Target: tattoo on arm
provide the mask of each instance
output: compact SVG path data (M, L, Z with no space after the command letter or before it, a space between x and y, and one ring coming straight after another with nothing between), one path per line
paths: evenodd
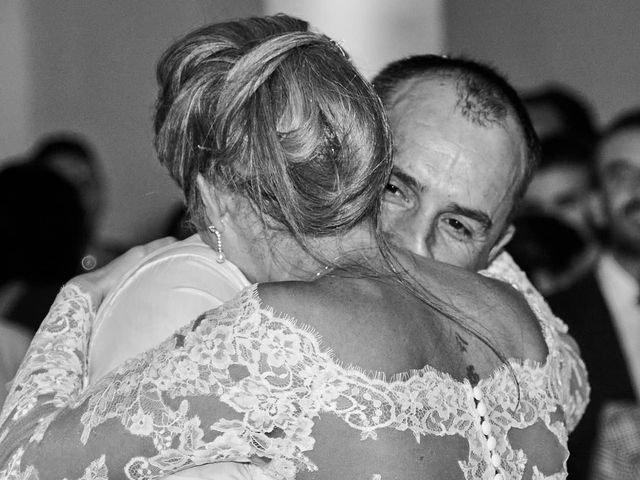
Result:
M468 343L459 333L455 333L455 339L459 349L462 352L466 352L467 350Z

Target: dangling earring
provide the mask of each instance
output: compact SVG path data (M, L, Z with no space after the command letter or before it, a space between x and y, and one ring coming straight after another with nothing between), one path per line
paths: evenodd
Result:
M226 258L222 248L221 233L215 226L211 225L207 228L216 238L216 248L217 256L216 261L219 263L224 263Z

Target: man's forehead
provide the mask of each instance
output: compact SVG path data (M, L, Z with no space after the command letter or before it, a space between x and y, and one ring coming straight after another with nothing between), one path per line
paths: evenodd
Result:
M455 87L453 81L446 79L435 79L413 78L402 83L397 90L392 101L388 112L392 122L400 121L410 115L417 115L428 121L441 117L451 116L455 113L456 99Z
M494 150L498 149L511 151L511 159L519 168L524 164L526 157L526 147L523 135L513 114L508 115L503 121L484 126L479 125L466 118L457 106L458 100L454 79L450 78L433 78L407 80L398 91L389 112L389 116L398 152L418 146L428 150L448 148L466 149L489 148ZM449 146L442 145L448 142Z

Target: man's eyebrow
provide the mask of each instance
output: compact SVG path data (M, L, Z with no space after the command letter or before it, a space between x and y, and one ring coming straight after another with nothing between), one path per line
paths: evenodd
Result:
M418 182L415 178L399 169L398 167L393 167L392 171L392 175L398 178L404 183L415 190L424 191L426 188L426 186Z
M475 220L480 223L482 227L485 232L490 230L493 226L493 222L487 213L480 210L464 207L458 204L453 203L448 205L448 210L453 213L461 215Z

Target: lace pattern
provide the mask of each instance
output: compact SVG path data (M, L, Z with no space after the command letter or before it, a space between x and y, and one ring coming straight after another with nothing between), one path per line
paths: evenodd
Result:
M486 440L478 430L473 388L468 381L458 381L429 367L387 380L380 374L369 376L357 369L340 366L312 330L262 307L254 286L226 307L207 314L166 344L129 363L95 387L100 396L87 391L88 407L82 418L84 429L82 438L85 442L93 430L108 419L118 418L130 433L151 437L160 454L152 458L135 457L127 467L128 478L148 478L173 467L202 462L267 458L272 461L265 467L275 478L293 478L299 469L315 470L315 466L305 455L314 445L311 431L313 420L320 412L333 412L361 434L362 439L377 439L377 430L384 428L412 431L418 442L421 435L459 435L469 440L471 455L460 465L468 478L482 478L494 470L484 455ZM520 478L528 459L522 451L513 451L506 438L510 428L524 428L541 421L562 440L567 438L563 424L551 421L558 408L558 382L554 375L555 360L551 355L545 364L512 360L511 365L520 385L519 391L507 367L499 369L491 377L481 380L478 386L491 409L485 416L498 443L495 450L505 460L503 468L507 478ZM221 435L208 442L198 418L189 415L189 401L181 400L176 410L161 400L163 392L173 398L213 395L242 415L241 419L220 419L209 428ZM277 439L270 435L275 430L283 433ZM545 337L551 341L550 331L545 329ZM242 372L237 379L231 372Z
M533 286L525 274L507 253L502 253L488 268L480 273L484 275L507 283L524 295L528 303L543 326L550 332L548 342L551 349L550 353L557 365L556 377L560 387L561 401L563 408L568 432L572 432L585 412L589 399L590 388L587 379L587 371L584 363L579 354L578 348L568 334L568 327L562 320L555 316L542 296Z
M73 403L85 385L86 359L87 342L94 313L90 297L74 284L70 284L62 289L32 342L25 356L27 360L19 368L0 416L0 429L11 413L14 421L24 417L37 405L42 406L50 404L56 407L63 407ZM38 397L50 395L49 399L43 400Z
M85 392L87 339L93 313L90 300L79 288L69 284L60 294L30 350L2 414L4 439L0 445L11 457L2 459L0 478L37 479L37 472L32 465L21 466L26 449L41 440L46 430L57 422L59 412L75 407L82 411L79 443L84 443L115 420L123 428L121 435L150 439L156 452L150 456L139 449L121 465L128 479L157 478L193 465L229 460L262 464L265 474L276 479L293 479L297 471L317 468L305 454L313 449L312 425L319 412L333 412L364 438L376 439L378 429L387 428L411 432L419 442L422 435L442 436L459 435L469 442L469 456L458 463L466 478L492 478L498 470L505 479L520 479L528 460L525 452L511 448L507 435L511 428L524 428L540 422L566 446L566 425L554 419L559 408L567 409L564 357L559 347L558 324L543 321L540 308L536 309L550 351L545 363L511 360L512 371L504 365L474 387L467 381L459 381L428 366L387 380L381 375L368 375L356 368L342 366L311 329L260 305L256 285L245 290L234 300L198 318L155 349L127 362ZM86 467L84 479L107 477L103 452L92 452L99 458ZM14 435L15 423L31 418L33 427L24 436ZM534 480L565 478L565 471L546 477L534 466ZM488 407L481 417L476 406L480 397ZM502 460L499 468L492 464L492 451ZM496 441L493 449L487 447L490 436ZM511 374L515 373L520 386L519 392ZM218 414L220 404L226 408L224 415Z

